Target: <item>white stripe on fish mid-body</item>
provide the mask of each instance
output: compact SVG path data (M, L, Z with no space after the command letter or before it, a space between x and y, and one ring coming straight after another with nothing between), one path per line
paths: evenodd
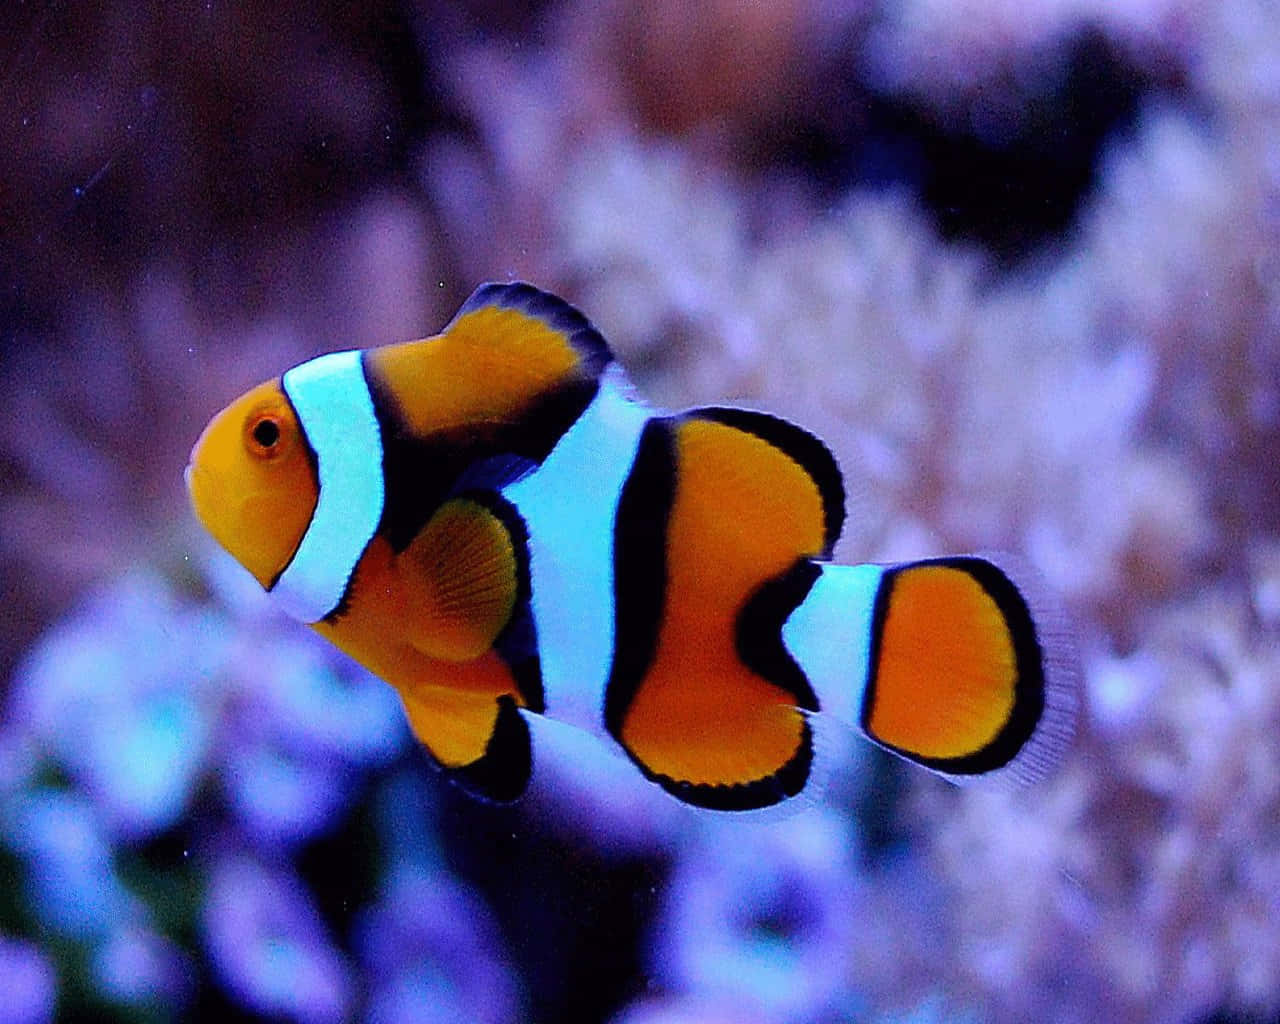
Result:
M606 370L596 397L536 471L503 489L504 496L514 504L526 521L529 534L532 603L548 715L604 737L602 701L612 662L614 637L614 529L619 494L630 472L641 432L653 411L631 397L630 387L620 367Z
M317 461L318 497L313 517L291 561L270 590L273 597L289 614L307 624L318 622L339 606L355 567L375 533L383 514L384 492L381 433L358 350L324 355L285 372L282 385Z

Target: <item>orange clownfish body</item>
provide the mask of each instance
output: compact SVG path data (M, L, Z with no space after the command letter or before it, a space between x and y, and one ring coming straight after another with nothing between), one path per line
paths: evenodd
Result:
M822 765L814 730L841 720L899 755L956 781L995 775L1034 779L1059 759L1071 736L1078 672L1069 635L1027 581L989 557L961 556L888 565L841 566L826 562L844 521L844 489L827 447L802 429L765 413L718 407L663 414L635 396L600 335L580 313L552 295L520 283L481 286L440 335L399 345L319 356L250 391L213 419L193 450L187 478L195 513L207 529L286 609L398 689L415 735L440 765L469 790L502 802L520 796L533 773L533 734L544 715L577 725L620 749L653 781L686 803L721 809L760 809L806 793Z

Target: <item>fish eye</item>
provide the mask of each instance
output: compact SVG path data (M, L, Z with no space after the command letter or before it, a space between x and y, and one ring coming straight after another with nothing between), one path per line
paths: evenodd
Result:
M282 437L282 433L280 421L276 416L269 414L262 414L250 421L248 433L249 447L254 454L265 457L270 457L278 452Z
M271 419L262 419L254 428L253 435L254 439L261 447L268 448L272 447L278 442L280 434L279 425Z

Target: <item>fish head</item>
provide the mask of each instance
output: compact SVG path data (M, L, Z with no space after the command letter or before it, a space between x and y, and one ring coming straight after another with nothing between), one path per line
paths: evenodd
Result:
M194 446L184 475L195 516L216 541L268 589L290 561L310 523L319 496L315 463L298 420L277 379L255 387L212 418Z

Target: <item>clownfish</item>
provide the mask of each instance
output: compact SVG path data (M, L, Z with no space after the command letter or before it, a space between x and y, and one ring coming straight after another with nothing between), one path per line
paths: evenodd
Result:
M815 435L770 414L725 406L662 412L638 398L596 327L565 301L522 282L478 287L440 334L404 344L320 355L253 389L213 418L193 448L185 476L195 514L214 539L253 575L275 602L398 690L413 733L437 765L472 793L504 803L522 795L534 770L532 733L544 716L582 728L625 754L647 778L689 805L726 810L764 809L815 789L827 744L815 742L827 722L843 722L896 755L956 782L1001 776L1029 782L1059 761L1071 738L1079 674L1072 639L1050 599L1003 559L968 554L881 565L838 565L828 561L844 522L844 484L833 455Z

